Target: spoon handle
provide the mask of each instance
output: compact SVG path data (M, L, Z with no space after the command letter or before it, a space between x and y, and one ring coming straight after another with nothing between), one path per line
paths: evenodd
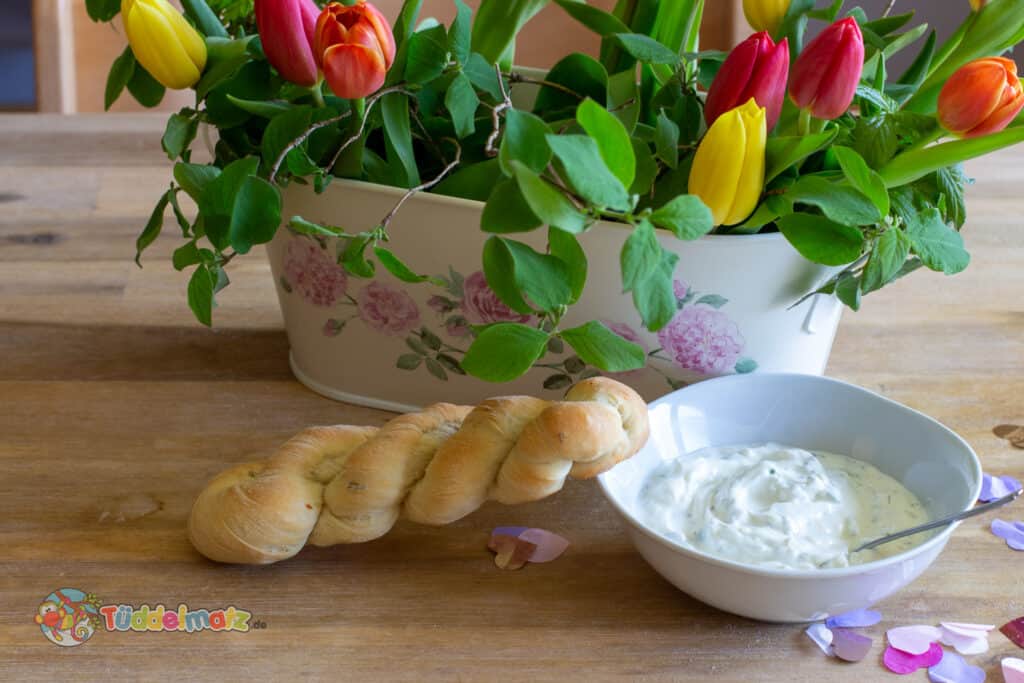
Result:
M961 520L984 514L990 511L1011 503L1024 493L1024 488L1003 497L954 515L882 537L864 544L850 552L858 552L873 549L881 545L930 530L946 526Z

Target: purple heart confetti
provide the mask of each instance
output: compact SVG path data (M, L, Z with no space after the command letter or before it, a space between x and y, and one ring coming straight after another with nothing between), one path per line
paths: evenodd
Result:
M984 473L981 491L979 498L979 502L986 503L1006 496L1018 491L1022 488L1021 482L1010 476L996 476Z
M934 643L938 642L942 636L942 631L937 627L925 625L913 625L890 629L887 633L888 642L894 648L910 655L922 655L928 652Z
M960 655L950 652L945 652L940 662L928 669L929 680L933 683L984 683L986 676L985 671L979 667L968 664Z
M872 626L880 622L882 618L880 613L866 609L860 609L847 612L830 617L825 621L825 625L829 628L855 628Z
M941 646L937 643L932 643L930 648L924 654L910 654L891 646L886 649L883 658L884 665L892 672L903 675L913 673L922 668L929 668L941 662L944 652Z
M528 529L528 527L520 526L507 526L503 527L498 527L492 530L492 535L504 535L518 538L522 533Z
M871 638L844 628L836 628L831 630L833 636L832 641L832 648L834 655L845 661L852 662L858 662L864 659L871 649L873 642Z
M807 636L828 656L835 656L832 650L833 632L824 624L820 623L810 624L806 631Z
M1012 549L1018 551L1024 551L1024 522L1014 522L1012 523L997 519L992 522L991 529L993 534L1005 540L1008 546Z

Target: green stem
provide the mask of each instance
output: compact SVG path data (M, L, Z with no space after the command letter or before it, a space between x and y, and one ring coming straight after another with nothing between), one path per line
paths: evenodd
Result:
M322 108L326 107L322 91L322 81L318 81L318 83L310 88L310 91L314 101L315 107Z
M812 118L811 113L808 109L801 109L799 116L799 131L801 136L807 136L810 134Z
M977 138L957 140L903 153L893 159L878 172L888 188L898 187L915 181L938 170L1024 142L1024 127L1014 127L998 133Z

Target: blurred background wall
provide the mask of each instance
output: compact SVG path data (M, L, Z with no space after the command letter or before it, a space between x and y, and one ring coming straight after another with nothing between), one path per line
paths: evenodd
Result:
M126 44L117 25L93 24L85 13L85 0L0 0L0 83L0 110L38 109L44 111L93 112L102 110L102 94L109 66ZM520 44L519 63L533 66L548 66L560 56L572 51L596 51L598 42L594 36L571 20L557 6L550 6L528 26ZM704 40L706 48L726 49L749 32L740 11L741 0L707 0ZM968 0L897 0L894 12L916 9L920 18L936 26L941 35L948 35L968 11ZM452 16L452 0L424 0L424 16L434 16L446 21ZM160 109L171 110L190 104L189 93L169 93ZM861 0L860 4L872 15L880 14L889 0ZM376 4L393 18L403 0L376 0ZM140 108L124 96L114 107L114 111L134 111ZM591 4L607 9L614 6L616 0L590 0ZM480 0L467 0L475 8Z

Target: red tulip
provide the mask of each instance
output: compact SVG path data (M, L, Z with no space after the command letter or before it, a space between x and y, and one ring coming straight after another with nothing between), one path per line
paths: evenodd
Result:
M966 139L1003 131L1024 107L1024 90L1019 79L1015 62L1007 58L993 57L976 60L965 65L955 72L943 87L938 100L938 120L946 130Z
M831 25L809 44L798 57L791 82L791 97L798 107L809 111L815 118L831 120L843 115L851 105L863 71L865 52L862 33L855 19L849 17Z
M287 81L304 86L314 86L319 80L319 72L313 49L318 10L312 0L255 0L255 15L263 49L269 62Z
M377 8L364 0L360 0L356 5L348 6L335 2L328 4L320 15L316 25L315 54L331 90L339 97L346 99L359 99L372 94L384 84L387 72L394 60L396 47L389 23Z
M723 114L753 99L767 111L767 127L770 132L775 126L781 113L786 91L790 59L787 38L776 45L767 31L754 35L738 45L725 60L708 93L705 105L705 117L709 127Z

